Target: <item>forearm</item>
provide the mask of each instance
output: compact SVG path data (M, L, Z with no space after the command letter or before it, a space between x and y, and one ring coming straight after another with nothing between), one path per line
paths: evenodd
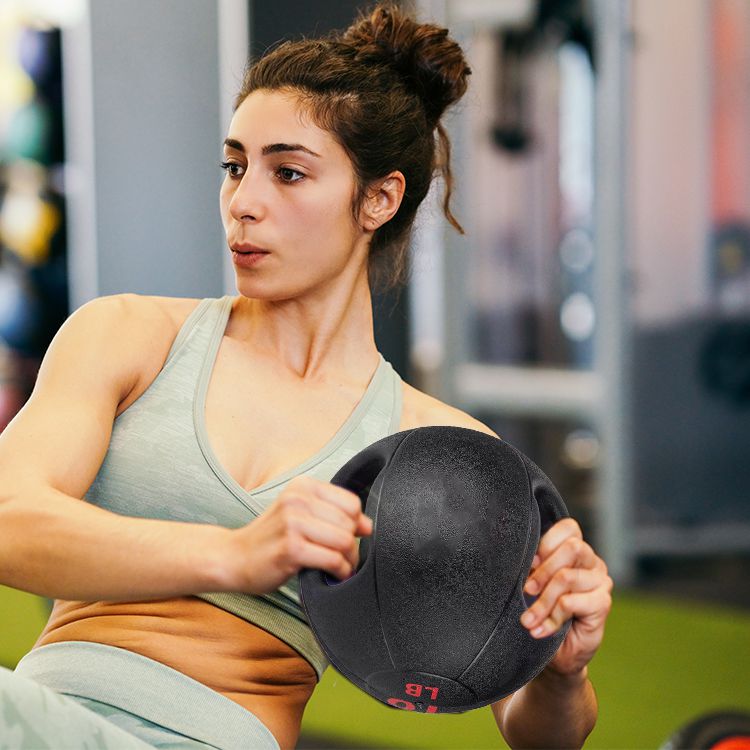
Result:
M216 526L126 517L99 508L50 488L44 488L0 500L0 583L51 598L86 601L101 600L135 600L194 594L206 591L226 590L229 586L222 556L227 544L228 529Z
M593 686L587 677L587 668L574 676L565 676L546 669L536 678L515 693L505 710L501 727L499 719L498 726L505 739L514 750L540 748L547 750L581 748L595 725L598 712L598 705Z

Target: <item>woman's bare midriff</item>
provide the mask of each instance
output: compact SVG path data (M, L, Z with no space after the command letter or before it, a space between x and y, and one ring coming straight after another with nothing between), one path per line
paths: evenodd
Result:
M317 676L309 662L290 646L261 628L196 597L182 597L173 599L129 603L56 601L49 621L34 647L65 641L90 641L130 650L173 668L229 698L257 716L275 736L282 749L294 748L298 738L303 712L317 682Z

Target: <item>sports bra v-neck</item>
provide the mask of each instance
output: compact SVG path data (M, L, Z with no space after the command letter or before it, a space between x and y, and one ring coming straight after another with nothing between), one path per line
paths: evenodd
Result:
M213 450L207 431L205 417L207 392L223 335L231 310L231 303L217 320L216 325L222 335L213 336L202 365L195 394L193 420L197 440L206 461L218 478L241 501L253 505L252 498L263 494L299 475L307 473L327 456L335 452L351 434L376 397L384 379L388 376L389 363L380 355L378 364L362 397L345 421L325 445L318 451L300 464L250 490L241 486L222 465Z

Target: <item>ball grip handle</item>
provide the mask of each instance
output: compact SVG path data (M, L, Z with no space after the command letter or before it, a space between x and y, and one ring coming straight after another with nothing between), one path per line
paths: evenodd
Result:
M409 430L392 435L376 442L359 452L346 463L331 479L332 484L345 488L357 494L362 504L362 511L365 512L370 490L378 477L392 459L398 447L413 430Z
M380 494L377 485L382 482L383 473L401 443L413 430L393 434L369 446L356 454L331 479L332 484L348 489L359 496L363 513L369 516L373 522L373 530L370 537L361 537L359 545L359 563L355 575L364 565L369 554L372 538L376 533L375 525ZM321 571L306 569L304 573L309 587L340 586L343 582L338 580Z

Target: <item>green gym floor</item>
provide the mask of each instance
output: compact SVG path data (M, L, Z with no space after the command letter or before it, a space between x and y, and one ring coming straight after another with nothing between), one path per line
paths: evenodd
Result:
M604 642L589 669L599 700L600 711L598 724L586 744L587 750L619 749L628 750L655 749L682 724L713 709L736 708L750 710L750 607L692 600L656 591L616 591ZM299 748L424 748L452 750L507 747L500 737L489 707L458 715L420 715L389 709L350 684L330 667L307 707ZM0 586L0 664L11 667L32 646L47 617L45 600Z

